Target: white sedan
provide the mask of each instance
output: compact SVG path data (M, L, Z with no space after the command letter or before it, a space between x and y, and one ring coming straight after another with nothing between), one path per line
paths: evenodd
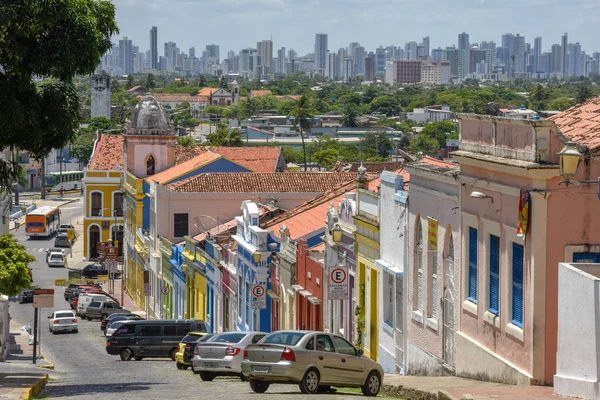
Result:
M58 332L71 332L78 333L78 326L77 319L73 311L69 310L62 310L60 311L56 311L48 317L49 321L49 331L54 334Z

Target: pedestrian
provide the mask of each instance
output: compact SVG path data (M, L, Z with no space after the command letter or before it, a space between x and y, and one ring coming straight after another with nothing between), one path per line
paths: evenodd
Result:
M63 193L64 191L62 183L59 189L59 196L62 197L63 197Z
M83 185L80 190L81 190L81 196L85 195L84 194L84 190Z

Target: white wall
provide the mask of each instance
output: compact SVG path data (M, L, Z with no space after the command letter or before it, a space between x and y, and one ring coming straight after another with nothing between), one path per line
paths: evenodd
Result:
M597 317L600 313L600 264L577 264L559 263L558 311L558 336L557 371L554 377L554 387L555 393L564 396L579 397L589 399L600 399L600 349L600 321Z

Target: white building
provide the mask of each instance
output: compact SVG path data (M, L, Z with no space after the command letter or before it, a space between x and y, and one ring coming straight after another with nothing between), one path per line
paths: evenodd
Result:
M440 85L441 84L449 84L451 76L450 71L450 61L432 61L430 57L423 57L421 67L421 77L423 83Z

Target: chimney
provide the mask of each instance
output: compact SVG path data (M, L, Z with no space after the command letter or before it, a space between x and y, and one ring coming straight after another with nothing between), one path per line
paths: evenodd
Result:
M361 165L358 169L358 176L356 180L357 184L357 189L363 189L368 190L368 184L369 182L365 175L366 171L366 170L361 161Z

